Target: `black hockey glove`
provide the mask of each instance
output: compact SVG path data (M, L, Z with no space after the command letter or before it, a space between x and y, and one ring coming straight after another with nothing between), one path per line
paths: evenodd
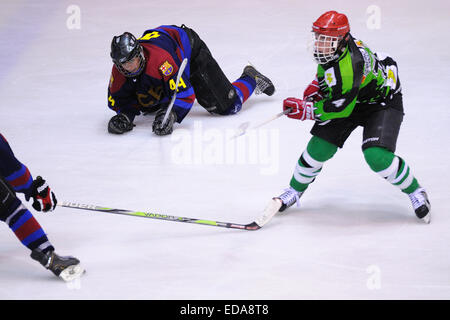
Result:
M108 124L108 131L109 133L118 134L122 134L126 132L131 131L135 125L132 122L126 115L121 113L116 115L111 118Z
M43 211L45 212L54 210L57 204L57 200L54 194L44 179L39 175L33 182L31 186L31 191L29 196L26 195L25 197L27 201L30 199L30 195L33 199L33 203L32 205L35 210L39 211Z
M176 113L172 110L171 110L166 122L164 126L162 126L162 122L166 113L167 110L168 109L164 108L157 111L154 122L153 123L153 132L157 135L167 135L172 133L173 131L173 126L177 119L177 117Z

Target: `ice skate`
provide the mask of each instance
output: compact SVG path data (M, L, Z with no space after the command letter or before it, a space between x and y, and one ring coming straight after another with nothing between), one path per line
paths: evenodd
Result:
M411 201L417 217L422 220L426 223L430 223L431 219L431 215L430 211L431 207L428 197L424 188L418 188L417 190L412 193L408 195Z
M273 84L270 79L265 76L258 71L251 65L247 65L244 69L243 74L251 77L255 79L256 83L255 94L259 94L263 93L269 96L273 95L275 91L275 88Z
M70 256L58 256L55 252L51 251L44 254L41 250L36 249L31 252L31 258L37 261L47 269L51 271L57 276L67 282L71 281L80 277L85 271L80 265L80 261L74 257Z
M273 198L281 200L282 204L278 212L282 212L291 206L296 203L299 204L299 198L302 196L303 192L299 192L294 189L291 187L285 190L280 196Z

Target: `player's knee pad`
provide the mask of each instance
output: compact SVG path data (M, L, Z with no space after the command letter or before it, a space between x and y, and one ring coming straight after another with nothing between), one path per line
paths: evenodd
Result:
M193 51L193 57L191 61L191 72L190 81L194 89L197 101L203 107L210 112L225 115L235 113L236 108L240 109L240 104L236 105L236 101L240 101L235 89L223 72L204 42L198 37L196 47Z
M316 136L313 136L310 140L307 147L307 151L310 155L311 157L317 161L324 162L332 158L337 151L337 146L334 145L330 143L323 139Z
M382 171L389 167L393 162L395 158L395 154L388 150L384 148L380 147L369 147L363 151L365 159L370 168L377 173Z
M234 107L238 98L236 91L212 57L206 57L207 60L204 66L192 72L190 79L194 89L198 103L203 107L210 112L224 115L229 113Z

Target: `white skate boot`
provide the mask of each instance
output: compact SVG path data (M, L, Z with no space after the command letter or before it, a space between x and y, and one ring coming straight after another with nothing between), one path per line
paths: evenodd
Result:
M422 220L426 223L430 223L431 219L431 215L430 211L431 207L428 197L424 188L418 188L417 190L412 193L408 195L411 201L417 217Z
M296 191L296 190L291 187L286 189L285 188L284 194L283 192L280 196L273 198L281 200L282 204L278 212L282 212L291 206L296 202L299 207L299 198L302 196L303 192Z

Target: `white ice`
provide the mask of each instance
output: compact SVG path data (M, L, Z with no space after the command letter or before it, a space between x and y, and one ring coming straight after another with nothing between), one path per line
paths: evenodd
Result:
M309 140L312 123L280 118L262 127L256 140L243 137L244 149L266 148L266 154L239 160L225 135L245 121L256 124L281 111L281 101L288 96L299 96L315 75L315 65L306 49L312 22L323 12L333 9L346 13L350 20L352 34L366 42L373 50L390 53L397 61L404 92L405 116L398 141L397 154L405 159L429 194L432 205L431 225L422 224L415 216L408 197L372 172L364 160L361 150L362 129L356 130L301 199L301 205L276 216L259 231L252 232L60 208L49 214L33 212L60 254L77 256L88 271L79 282L65 284L30 258L29 252L3 222L0 226L0 299L421 299L450 299L449 136L449 106L450 60L448 35L450 4L446 1L298 1L286 0L208 1L204 0L60 1L2 0L0 4L0 131L9 141L19 159L28 166L34 176L41 175L49 182L58 199L132 210L150 210L173 215L240 223L249 223L258 217L270 199L287 187L297 160ZM106 93L111 67L109 47L112 36L127 31L139 35L146 29L164 24L183 24L193 27L205 41L231 81L238 78L248 60L272 79L278 89L274 97L252 96L238 115L227 117L211 116L197 104L172 136L158 137L151 133L152 116L137 117L135 130L121 137L107 134L106 125L113 112L106 107ZM212 142L218 145L216 163L210 149ZM80 10L80 29L72 6Z

